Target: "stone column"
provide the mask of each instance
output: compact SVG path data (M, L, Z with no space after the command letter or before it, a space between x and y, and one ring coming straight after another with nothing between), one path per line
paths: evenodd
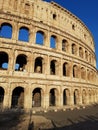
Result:
M87 98L85 99L87 99L86 103L87 105L90 104L89 93L87 90Z
M44 44L46 47L50 48L50 35L48 31L47 31L45 35L45 39Z
M0 9L2 9L4 0L0 0Z
M82 92L80 92L79 95L79 105L82 105ZM80 89L80 91L81 91L81 90Z
M73 107L74 103L74 99L73 90L71 90L70 93L70 105L72 105ZM71 85L71 87L72 87L72 86Z
M60 90L58 89L53 90L55 91L55 95L56 99L55 98L56 107L61 106L60 102L61 104L61 97Z
M0 0L0 2L3 1L2 4L3 2L3 7L4 9L8 9L9 7L9 0Z
M63 107L63 91L61 89L60 91L59 100L60 98L59 106L62 107ZM62 88L62 86L59 87Z
M61 60L58 59L56 63L54 64L56 65L55 68L56 74L57 76L61 76Z
M78 68L78 73L77 71L78 74L78 78L80 82L81 80L81 65L79 63Z
M32 91L30 90L31 86L30 88L31 84L29 84L27 85L26 86L24 90L24 109L28 110L32 108ZM28 88L28 86L29 86L29 87Z
M35 44L36 40L36 30L34 26L31 26L30 28L29 41L31 45Z
M14 63L16 59L15 58L14 50L11 50L9 54L9 58L8 67L9 74L11 74L12 76L14 69L15 71L15 63Z
M61 57L59 65L60 65L60 68L59 73L60 71L59 76L61 76L62 78L63 74L63 62L62 57Z
M28 72L33 73L34 73L34 55L32 53L29 55L28 64L28 70L29 68Z
M12 103L9 104L10 101L11 103L11 94L10 96L9 86L7 86L7 89L6 87L4 95L3 108L5 109L9 109L11 105L10 104Z
M72 54L72 43L69 39L68 41L68 53L71 54Z
M10 8L8 9L13 10L14 6L15 0L10 0L9 5Z
M70 78L73 78L73 62L70 62L69 69L70 69L69 73L70 72L69 76L70 74Z
M62 51L62 38L59 36L57 40L57 49L58 51Z
M46 90L44 94L44 98L43 96L44 100L43 103L43 107L46 109L48 109L49 105L49 94L47 90ZM48 87L48 86L47 85L47 87Z
M13 22L13 26L12 35L12 39L14 40L18 40L19 31L18 28L18 24L15 22Z
M46 67L47 65L46 70L46 74L49 75L50 75L50 58L48 54L47 59L47 63Z
M13 90L11 90L11 88L10 88L11 84L9 85L8 93L7 94L8 94L8 99L7 100L8 101L8 108L11 108L11 103L12 103L12 92L13 92ZM7 97L6 98L7 98Z
M27 59L26 58L27 62L27 63L24 67L24 69L27 71L25 72L30 72L31 68L31 63L32 59L30 58L32 58L30 53L26 53Z
M32 10L33 12L32 4L30 4L29 12L29 16L31 19L33 15L32 12L33 14Z

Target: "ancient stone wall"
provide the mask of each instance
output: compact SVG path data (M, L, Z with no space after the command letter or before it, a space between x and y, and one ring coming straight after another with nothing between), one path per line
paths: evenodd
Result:
M27 109L42 108L46 109L57 108L63 108L79 106L84 106L92 104L98 102L98 74L96 68L96 62L94 41L91 33L88 29L83 22L70 12L56 3L54 2L49 3L44 1L38 0L0 0L0 105L1 108L14 108L19 107Z

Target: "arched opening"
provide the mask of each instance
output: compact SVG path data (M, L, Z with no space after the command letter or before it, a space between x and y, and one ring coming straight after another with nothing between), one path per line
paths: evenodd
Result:
M4 38L8 38L11 39L12 37L12 26L8 23L3 23L2 25L1 23L0 32L0 37Z
M32 107L41 107L42 103L42 89L40 88L35 88L32 93Z
M0 109L4 108L3 107L4 94L4 90L1 86L0 89Z
M75 26L76 25L72 24L72 29L75 30Z
M57 16L54 12L53 17L53 19L56 20Z
M62 51L68 52L68 44L67 40L63 39L62 42Z
M29 11L30 7L30 4L29 3L25 3L25 14L28 15L30 10Z
M89 52L85 51L85 60L89 61L88 60L88 53Z
M93 102L92 101L92 94L91 90L89 90L88 95L89 99L89 103Z
M3 70L7 70L8 68L8 54L4 52L0 52L0 69Z
M69 64L66 62L63 64L63 76L69 76L70 74Z
M91 63L91 54L89 54L89 63Z
M77 65L74 65L73 68L73 76L74 78L78 78L78 69Z
M50 64L50 73L51 75L55 75L56 73L56 60L52 60Z
M82 66L81 71L81 79L86 79L86 72L84 68Z
M86 93L85 89L83 89L82 94L82 104L86 104Z
M74 105L78 105L79 103L79 91L76 89L75 88L74 95Z
M70 103L70 91L68 89L64 89L63 94L63 105L69 105Z
M82 59L83 57L83 51L82 47L79 47L79 55Z
M93 94L93 102L96 103L96 91L94 89Z
M50 90L49 97L49 106L56 106L58 101L58 97L57 99L58 95L58 93L57 89L54 88Z
M18 71L24 71L25 72L27 68L26 67L27 63L27 59L26 55L22 54L21 54L19 55L18 55L16 59L15 70Z
M37 32L36 33L36 44L43 45L44 43L44 36L45 38L44 33L45 32L39 31Z
M89 82L90 78L90 70L87 69L87 79Z
M56 48L56 36L52 35L50 39L50 48Z
M38 73L42 73L43 71L43 58L41 57L37 57L35 60L34 72Z
M72 54L76 55L77 53L77 49L75 44L72 44Z
M19 33L18 40L26 42L30 41L29 40L29 29L26 27L22 27L19 29Z
M24 88L20 87L17 87L13 90L12 95L12 102L11 107L14 108L24 108Z

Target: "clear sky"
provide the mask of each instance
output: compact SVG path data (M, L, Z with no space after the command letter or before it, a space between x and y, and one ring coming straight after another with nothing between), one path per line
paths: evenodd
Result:
M98 68L98 0L52 0L53 1L57 3L73 13L74 14L81 20L84 22L84 23L88 28L91 32L94 38L95 44L96 55L97 61L97 70ZM50 0L43 0L48 2L52 1Z

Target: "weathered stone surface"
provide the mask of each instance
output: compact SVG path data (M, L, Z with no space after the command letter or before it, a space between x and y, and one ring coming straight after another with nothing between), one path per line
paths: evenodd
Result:
M74 15L70 12L54 2L48 3L44 1L38 0L0 0L0 55L0 109L15 107L24 108L25 110L34 109L43 110L41 109L47 110L53 107L56 107L55 110L62 108L65 109L68 107L73 108L73 106L84 106L98 102L98 73L96 67L95 49L94 42L92 35L86 26ZM11 37L7 37L2 33L4 28L6 26L12 29ZM27 41L19 38L21 29L26 31L28 37ZM43 40L38 41L41 43L37 43L37 33L39 33ZM55 40L55 44L51 46L51 38ZM8 64L8 67L4 68L4 63ZM25 38L24 34L22 34L22 38ZM10 33L9 29L6 33Z

